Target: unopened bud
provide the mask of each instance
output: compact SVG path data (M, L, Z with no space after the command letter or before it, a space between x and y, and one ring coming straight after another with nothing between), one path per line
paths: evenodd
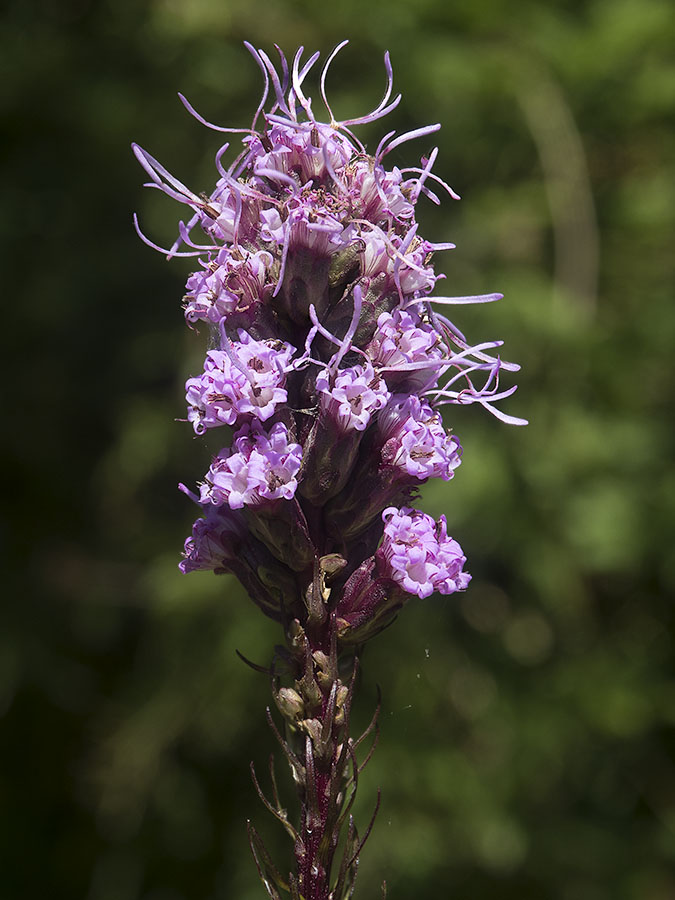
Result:
M332 670L330 659L323 651L316 651L312 654L315 665L315 672L316 678L321 687L325 689L329 688L331 684L335 681L336 674Z
M291 688L283 687L276 693L275 699L278 707L283 716L293 724L304 715L305 706L303 701L298 692Z
M322 722L317 718L310 718L299 721L299 726L305 733L309 735L315 748L321 748Z

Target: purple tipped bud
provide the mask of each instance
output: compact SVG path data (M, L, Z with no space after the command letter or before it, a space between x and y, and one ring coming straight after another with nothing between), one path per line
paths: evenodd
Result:
M197 519L194 524L191 537L186 539L183 554L184 558L178 566L183 573L201 570L211 570L218 574L229 571L229 563L237 558L246 530L245 524L236 514L223 507L215 507L210 504L204 508L205 517Z
M372 637L388 625L407 600L405 592L387 575L381 576L376 557L370 556L353 573L345 584L342 598L336 610L340 640L345 644L362 642Z
M241 515L224 506L203 505L204 517L197 519L193 526L192 535L185 541L184 558L178 565L183 573L210 570L217 574L234 574L244 586L251 597L265 614L276 620L281 621L297 600L298 589L292 572L278 561L263 544L252 535Z

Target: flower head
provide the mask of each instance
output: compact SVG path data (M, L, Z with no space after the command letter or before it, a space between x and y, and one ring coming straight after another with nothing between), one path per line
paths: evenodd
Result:
M344 431L354 430L365 431L374 413L385 406L389 396L386 384L369 363L341 370L333 377L328 369L321 371L316 378L316 387L320 397L321 408L335 418L340 429Z
M217 506L227 504L232 509L240 509L245 506L256 506L282 498L288 500L294 496L297 485L296 476L301 466L302 450L299 444L291 442L285 425L277 421L267 434L259 424L245 425L235 434L232 448L223 448L213 460L200 491L200 502L209 502Z
M407 592L423 598L436 591L446 595L467 588L471 575L462 571L466 559L458 543L447 535L446 521L443 515L438 523L425 513L406 507L399 509L391 507L383 511L384 535L382 544L377 556L388 569L390 577Z
M186 320L190 325L202 321L216 325L231 313L244 310L260 300L269 289L268 280L268 271L273 261L272 255L264 250L255 252L241 251L238 256L226 250L218 253L215 259L203 262L204 269L189 276L186 287L187 291L184 299Z
M287 367L295 350L291 345L277 340L257 341L240 329L238 342L231 342L225 337L226 350L214 350L207 353L202 377L188 379L186 386L186 397L188 405L188 420L192 422L197 435L209 428L217 427L223 424L234 425L252 416L264 422L273 415L277 405L286 401L287 393L284 387Z
M416 395L399 394L392 396L388 405L379 418L378 427L385 441L382 452L383 461L420 480L438 476L446 481L453 477L454 471L460 464L462 449L455 437L446 433L442 420L438 412L433 411L426 400L421 400Z

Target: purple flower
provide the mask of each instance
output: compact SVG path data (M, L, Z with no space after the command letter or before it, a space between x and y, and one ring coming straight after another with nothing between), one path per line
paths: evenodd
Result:
M339 371L334 376L328 368L320 372L316 378L316 387L320 395L321 409L336 421L340 430L346 432L351 430L364 431L375 412L385 406L390 396L384 381L375 371L371 364L367 363Z
M266 292L271 293L268 283L268 271L274 259L266 250L253 253L242 251L239 259L227 249L217 254L216 261L203 262L204 270L189 276L187 283L187 292L184 298L186 320L192 325L201 320L217 325L223 318L236 311L248 309L251 305L263 299Z
M390 507L381 514L385 525L382 545L377 554L378 558L393 580L407 592L423 598L437 591L446 595L467 588L471 576L461 570L466 560L458 543L447 536L446 520L443 515L438 523L425 513L406 507L399 509Z
M223 448L214 459L200 490L200 503L210 502L215 505L228 504L231 509L240 509L246 506L257 506L282 498L288 500L294 496L297 486L296 476L300 469L302 458L302 449L300 445L289 441L288 430L282 422L275 423L267 434L261 426L254 422L250 425L244 425L235 435L232 448Z
M432 410L428 403L414 395L394 394L389 403L379 416L378 426L383 439L382 459L385 464L397 467L409 475L421 480L434 477L450 480L461 461L462 448L456 438L446 433L440 415Z
M244 331L239 330L239 342L233 342L226 351L208 351L203 375L186 381L188 412L188 420L192 422L196 433L201 434L207 429L225 424L233 425L248 416L253 416L264 422L273 415L277 405L286 401L287 393L283 386L286 378L286 369L295 350L290 344L275 340L257 341Z
M360 218L366 219L375 224L386 224L388 219L392 217L401 220L411 220L414 216L414 205L406 198L401 189L403 179L400 171L396 168L389 172L378 172L369 159L356 160L352 168L350 182L352 195Z
M437 381L441 368L440 363L447 355L447 348L440 333L430 322L424 322L414 309L404 311L396 308L392 313L382 313L378 318L376 331L366 351L374 364L381 368L389 386L398 390L405 388L409 391L419 390Z
M332 172L344 168L353 154L353 146L347 137L325 124L315 123L313 128L299 129L295 123L277 121L267 130L265 143L256 135L250 141L250 164L255 176L254 183L264 189L270 180L286 185L294 183L322 185L332 180Z

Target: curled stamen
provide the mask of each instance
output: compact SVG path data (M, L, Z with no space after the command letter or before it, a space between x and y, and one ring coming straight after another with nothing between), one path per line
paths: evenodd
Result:
M266 66L253 46L248 42L244 40L244 45L251 54L262 73L264 81L264 86L262 96L253 119L251 127L252 131L254 130L258 119L266 103L269 92L269 76L267 72Z
M403 143L438 131L441 127L440 123L435 124L412 130L401 135L393 140L385 147L380 147L375 160L380 164L384 156Z
M451 197L456 200L460 200L461 198L446 182L433 172L427 171L426 178L432 179L442 186ZM418 167L407 167L400 170L403 175L408 172L421 173L424 171Z
M420 172L420 176L417 180L417 184L410 195L410 201L414 203L416 202L423 187L424 182L430 173L438 154L439 148L434 147L424 167Z
M182 225L185 227L186 233L190 234L192 230L201 220L201 213L198 212L193 215L186 225L181 221L179 224L179 230ZM167 259L171 259L172 257L177 255L176 251L183 241L179 234L179 236L170 249Z
M290 118L294 118L287 104L285 94L285 90L286 84L282 87L275 67L265 52L259 48L258 53L264 64L271 78L275 93L276 98L276 102L272 109L272 113L278 107ZM282 65L285 64L285 58L282 52L277 48L282 60Z
M362 290L360 285L356 284L353 289L353 295L354 305L352 318L348 329L339 347L338 352L334 355L329 364L329 369L333 371L337 370L340 362L344 356L349 350L359 323L362 307Z
M171 249L168 250L151 241L142 231L139 224L137 214L133 213L133 219L134 227L139 238L147 245L153 249L167 256L167 259L173 256L182 257L190 257L199 256L202 251L180 252L176 252Z
M482 363L478 363L459 370L455 375L445 382L442 388L439 388L434 391L428 391L429 395L433 393L434 397L443 395L454 383L463 378L469 380L468 376L474 372L481 371L485 371L486 364ZM482 390L484 392L488 390L491 383L494 380L498 381L500 367L498 363L489 368L488 375Z
M320 55L318 51L314 53L303 67L302 71L298 71L300 61L304 48L300 47L295 55L293 63L292 74L293 93L297 98L308 117L309 121L314 121L311 109L311 102L307 99L302 91L302 84L306 76L317 60Z
M266 117L267 121L276 124L283 126L286 129L291 129L303 133L310 133L315 126L313 122L302 122L290 117L290 114L282 116L275 113L269 113Z
M331 63L341 49L350 42L347 40L342 40L333 50L328 57L323 67L320 78L320 91L323 102L330 117L332 127L336 127L337 123L335 121L333 113L326 96L325 83L328 69Z
M239 133L246 134L255 133L251 128L240 128L219 126L206 120L203 116L201 116L182 93L178 91L178 96L186 109L198 122L208 128L217 132L230 133Z
M228 142L223 145L219 149L216 154L215 159L215 165L217 170L222 178L227 178L227 172L223 167L221 162L222 158L225 153L229 148L230 144Z
M150 176L153 182L160 188L164 189L168 186L162 181L162 177L180 194L184 195L185 198L190 198L198 204L201 203L200 199L161 165L158 161L136 143L132 143L132 149L134 154L141 165Z
M394 136L396 132L395 130L391 130L381 139L376 150L374 158L376 168L380 163L381 155L384 148L388 140Z
M287 60L285 55L282 51L278 44L275 43L274 46L278 53L280 58L280 62L282 70L282 89L284 94L287 93L289 86L289 70Z
M437 303L443 305L462 305L477 304L495 302L503 298L503 294L497 293L492 294L460 296L454 297L429 297L425 299L431 303ZM411 299L401 308L406 309L419 302L419 299Z
M499 420L506 424L518 426L524 426L529 424L529 420L504 413L504 412L493 406L488 401L479 401L481 405L484 408Z
M334 335L330 332L319 322L316 310L313 304L310 304L309 309L310 320L311 320L315 329L326 339L340 347L342 342Z
M365 116L345 120L340 123L341 128L346 126L371 123L385 116L395 109L400 102L402 95L398 95L391 104L387 105L393 86L393 70L391 65L389 52L387 50L384 55L384 61L387 78L387 84L383 98L377 108Z
M183 243L199 251L210 253L219 249L217 245L214 244L210 245L202 245L194 243L190 235L188 227L181 221L178 226L180 237Z

